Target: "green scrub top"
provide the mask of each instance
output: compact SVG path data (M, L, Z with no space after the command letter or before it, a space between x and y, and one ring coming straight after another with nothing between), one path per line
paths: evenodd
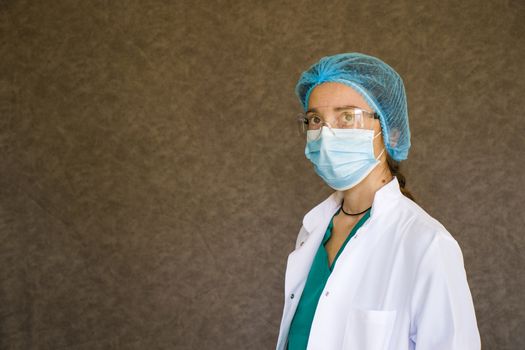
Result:
M291 324L288 336L288 350L302 350L306 349L313 319L318 302L322 292L339 256L348 242L356 232L370 216L370 208L362 217L353 228L337 253L331 266L329 266L327 252L325 248L325 244L330 238L333 225L333 219L339 213L340 209L332 217L329 225L326 230L322 243L319 247L315 256L302 294Z

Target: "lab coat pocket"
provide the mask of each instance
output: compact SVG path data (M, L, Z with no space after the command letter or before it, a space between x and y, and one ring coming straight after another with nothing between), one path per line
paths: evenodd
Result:
M348 350L383 350L387 349L394 326L397 310L369 310L352 308L347 317L343 342L343 349Z

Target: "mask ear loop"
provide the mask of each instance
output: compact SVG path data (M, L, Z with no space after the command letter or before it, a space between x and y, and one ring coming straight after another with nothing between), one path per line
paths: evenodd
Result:
M381 156L384 152L385 151L385 147L384 146L382 150L376 159L377 160L379 160ZM373 139L374 139L382 133L381 130L378 134L373 137Z
M380 153L376 159L377 160L379 160L380 159L382 154L384 153L385 149L385 147L383 147L383 149Z

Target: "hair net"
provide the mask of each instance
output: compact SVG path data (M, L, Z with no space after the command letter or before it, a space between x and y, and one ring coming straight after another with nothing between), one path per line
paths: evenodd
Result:
M402 79L394 69L379 59L371 56L359 53L343 53L335 55L324 57L301 74L300 78L296 86L295 91L301 102L305 111L308 109L309 96L314 87L325 82L338 82L344 84L358 91L379 116L384 140L387 151L394 160L399 161L406 159L411 144L405 91Z

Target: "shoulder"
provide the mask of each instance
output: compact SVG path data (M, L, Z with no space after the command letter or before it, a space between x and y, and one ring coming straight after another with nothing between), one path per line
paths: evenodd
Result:
M395 234L400 241L402 246L415 257L419 264L425 261L430 264L435 264L438 260L445 261L443 260L455 261L458 265L463 265L463 257L461 249L458 242L444 225L424 210L421 206L409 199L403 196L400 200L399 206L396 209L399 229Z
M407 236L407 239L430 241L434 240L438 238L447 240L456 240L443 224L432 216L419 205L405 196L401 196L399 205L396 207L397 215L403 228L402 233Z

